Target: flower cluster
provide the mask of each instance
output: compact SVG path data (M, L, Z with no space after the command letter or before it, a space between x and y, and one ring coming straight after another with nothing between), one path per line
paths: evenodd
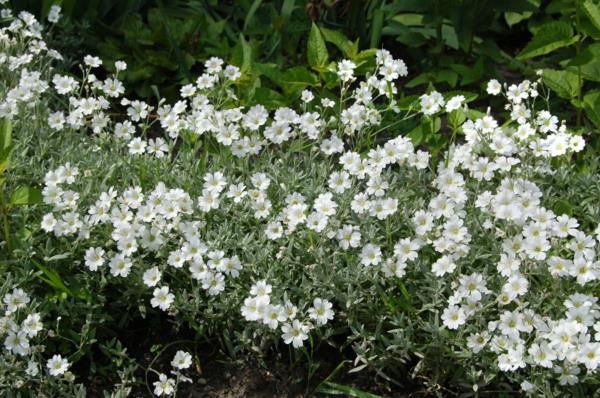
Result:
M180 350L176 352L176 353L171 362L172 369L171 372L175 377L174 379L163 373L158 373L159 380L153 383L154 387L154 394L161 396L175 395L179 382L183 381L187 382L191 382L191 379L183 375L182 371L189 368L192 364L192 356L187 352Z
M245 299L241 311L242 314L247 321L254 321L262 323L270 329L274 330L278 328L281 322L282 339L287 344L291 344L295 348L302 347L307 339L309 331L317 326L325 325L328 321L333 319L334 315L333 306L329 301L319 298L315 298L312 307L308 309L308 320L299 319L298 307L288 300L281 304L271 302L272 286L263 280L261 280L252 285L250 292L250 296Z

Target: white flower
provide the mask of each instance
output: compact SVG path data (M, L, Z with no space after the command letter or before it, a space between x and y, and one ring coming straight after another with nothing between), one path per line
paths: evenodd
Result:
M366 266L379 264L381 261L381 251L380 247L372 244L368 244L363 247L361 254L361 263Z
M49 10L47 18L50 23L57 23L60 18L61 7L58 5L52 5Z
M47 367L51 376L59 376L64 374L68 370L70 363L60 355L57 354L47 361Z
M175 355L172 361L171 360L171 364L174 368L182 370L182 369L186 369L190 367L192 363L192 358L191 354L181 350L178 350Z
M301 95L301 99L304 103L308 103L312 101L314 98L314 97L313 93L309 90L303 90Z
M23 290L19 288L14 288L12 293L8 293L3 297L3 301L6 306L6 310L9 314L14 312L18 309L23 308L30 302L30 298Z
M97 247L98 248L91 247L86 250L85 257L85 265L92 271L97 271L99 267L103 265L105 261L104 257L105 253L104 249Z
M153 297L150 302L152 307L158 307L162 310L165 311L169 309L175 298L174 294L169 292L169 286L164 286L159 288L155 288L153 292Z
M444 100L442 94L436 91L433 91L428 94L421 95L420 100L421 108L421 112L426 115L432 115L438 112L444 104Z
M457 109L459 109L465 100L465 97L462 95L458 95L453 97L446 103L445 110L449 113Z
M239 68L235 66L231 65L227 65L223 73L224 76L231 81L236 81L240 76L241 78L241 72Z
M153 287L157 285L161 278L162 274L158 267L155 266L145 271L143 275L143 282L146 286Z
M303 341L308 339L309 326L295 319L292 324L286 323L282 326L282 330L283 334L282 337L286 345L291 343L294 348L298 348L303 346Z
M316 320L318 326L325 325L328 321L333 319L334 313L332 309L332 305L329 301L318 298L314 298L313 305L309 310L309 318Z
M501 93L502 87L500 83L495 79L493 79L488 82L486 92L491 95L497 95Z
M113 256L109 262L110 272L113 276L127 277L130 271L133 264L132 263L131 259L120 253Z
M174 393L175 385L175 380L169 378L164 374L160 373L159 376L159 380L153 383L154 387L154 394L159 396L164 395L170 395Z
M99 67L102 63L102 61L99 57L88 55L87 54L84 58L84 63L88 66L92 67L93 68Z
M354 70L356 66L352 61L348 60L343 60L338 63L338 72L337 70L338 75L343 82L347 82L353 79L354 75Z
M458 327L466 322L466 318L464 310L462 308L455 306L450 306L444 310L441 318L445 326L449 329L458 329Z
M18 355L24 356L30 353L30 346L26 331L10 331L4 342L4 345L6 349Z
M32 313L34 314L29 314L23 322L21 330L26 333L28 337L34 337L43 329L43 325L41 321L41 317L39 313Z

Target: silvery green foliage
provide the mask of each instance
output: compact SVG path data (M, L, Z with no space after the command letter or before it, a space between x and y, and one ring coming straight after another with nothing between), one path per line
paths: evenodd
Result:
M381 373L414 355L424 360L413 370L436 382L424 367L444 353L440 363L469 366L462 376L477 389L501 373L528 392L546 394L592 379L600 362L600 323L596 296L600 266L596 256L600 229L583 228L576 219L546 208L543 185L556 171L550 162L584 149L583 138L572 134L547 108L547 94L539 82L504 85L492 80L486 89L490 95L504 95L510 118L501 121L490 109L483 113L469 110L464 95L446 96L434 91L422 95L406 113L398 108L396 86L407 71L405 64L383 49L376 56L376 69L361 80L354 74L357 65L347 60L339 62L340 96L322 99L310 91L303 92L300 107L269 110L260 105L245 107L238 104L234 89L241 70L211 57L196 82L181 87L181 100L171 104L161 99L156 105L126 98L118 75L127 65L118 62L115 74L100 81L93 72L103 61L90 55L84 59L81 79L55 73L46 81L34 71L22 72L8 93L24 92L39 102L48 91L61 97L65 105L47 114L47 124L59 134L93 134L80 149L89 155L55 160L43 179L46 210L39 224L59 253L71 253L72 270L88 280L100 280L99 287L145 292L143 311L166 311L176 322L192 324L197 330L235 335L235 350L264 350L280 342L301 350L316 339L334 344L341 334L357 353L356 370L370 365ZM398 119L419 115L452 119L463 138L436 158L381 123L392 115ZM181 374L175 379L161 373L154 385L154 394L173 394ZM18 117L22 105L14 94L4 96L0 105L5 117ZM64 358L50 357L50 374L62 372ZM175 363L188 363L183 353Z

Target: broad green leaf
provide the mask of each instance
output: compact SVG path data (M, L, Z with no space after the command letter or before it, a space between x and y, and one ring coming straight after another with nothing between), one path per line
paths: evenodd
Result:
M395 15L391 20L396 21L403 25L408 26L423 26L424 15L415 13L402 13Z
M295 7L295 0L284 0L281 9L281 15L284 19L285 20L289 19Z
M563 62L561 62L561 66L581 66L587 64L600 58L600 42L590 44L582 48L580 54Z
M408 88L412 88L421 85L429 83L434 79L434 74L431 72L425 72L418 75L414 78L407 82L405 86Z
M591 0L587 0L580 4L585 14L588 18L595 28L600 30L600 5L596 4Z
M573 36L573 30L570 24L560 21L554 21L546 24L539 28L531 40L527 45L516 57L517 59L522 60L542 55L547 54L557 49L568 46L574 43L578 40L578 36Z
M0 124L0 150L3 150L11 146L12 140L12 125L10 119L3 118Z
M17 187L13 192L11 196L9 204L12 206L17 205L26 205L39 204L43 203L42 193L39 189L35 188L27 187Z
M320 28L324 40L333 44L348 58L353 58L358 52L358 44L348 39L343 33L333 30L325 28Z
M281 68L278 64L272 63L256 63L252 66L254 67L254 71L261 75L265 76L276 84L280 80L281 74Z
M238 37L238 41L234 49L231 60L231 64L235 65L239 67L242 75L246 75L251 71L252 67L252 48L250 44L244 37L244 36L241 32Z
M319 84L319 78L310 72L307 68L303 67L294 67L287 70L282 75L279 83L286 92L289 93L303 89L309 86L315 86Z
M240 41L242 47L243 61L240 69L243 74L247 73L251 70L252 62L252 48L248 42L247 42L242 34L239 35Z
M0 149L0 174L4 172L8 167L10 163L10 155L12 151L13 147L12 145L6 148L2 149Z
M450 69L439 70L435 75L436 77L436 82L444 82L448 83L451 87L455 87L458 81L458 75L457 73Z
M573 213L573 206L566 201L567 200L560 199L554 204L553 208L554 212L558 215L566 214L567 215L571 216Z
M252 103L260 104L264 105L268 109L275 109L282 106L286 106L286 98L277 92L268 88L264 87L257 87L254 92L254 94L251 99Z
M530 18L533 14L532 12L517 13L515 12L506 12L504 15L506 23L511 27L517 24L522 21Z
M448 122L450 126L456 128L463 124L465 121L467 116L464 110L465 109L460 108L455 110L454 110L448 114Z
M582 66L581 67L582 76L587 80L598 82L600 82L600 60L596 60L594 61L589 63Z
M579 82L578 75L567 70L561 70L543 69L543 80L548 87L557 93L560 97L565 98L570 100L577 97L579 92Z
M585 113L589 120L600 130L600 90L596 90L586 94L583 98L583 105Z
M320 30L315 23L313 23L309 34L307 45L307 59L309 64L313 69L318 70L322 70L329 62L329 56L326 45Z
M374 70L376 66L376 49L367 49L358 53L352 57L352 61L356 63L355 75L363 75Z
M400 99L398 99L396 105L400 108L398 109L405 110L414 109L415 107L419 107L418 102L418 96L408 96Z

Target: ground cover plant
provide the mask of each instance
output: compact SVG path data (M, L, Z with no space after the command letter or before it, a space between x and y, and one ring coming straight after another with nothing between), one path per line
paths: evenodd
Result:
M432 88L410 97L401 96L401 87L409 79L411 66L384 49L364 51L358 59L330 60L322 31L313 25L308 35L307 60L327 83L326 87L300 87L299 97L283 105L246 103L242 97L250 71L210 56L193 82L179 86L176 100L127 98L120 77L129 65L118 59L105 75L102 58L87 54L78 65L79 75L56 67L64 56L46 45L44 26L30 13L1 13L5 25L0 33L2 84L0 95L1 138L2 284L0 387L9 394L27 396L145 395L167 396L187 391L199 380L203 342L215 345L231 358L254 359L284 353L292 365L305 369L306 394L370 395L335 383L334 377L349 361L351 374L366 373L400 395L410 384L417 392L436 395L477 395L589 396L597 389L600 358L600 315L598 310L600 183L596 161L587 158L583 170L572 159L587 146L584 137L551 112L552 93L544 83L544 69L533 79L507 83L489 80L483 90L503 104L498 107L473 108L474 97L464 92L441 93ZM157 340L148 362L125 348L127 330L140 328ZM315 381L324 347L339 354L339 365L326 379ZM61 8L49 8L47 25L58 21Z

